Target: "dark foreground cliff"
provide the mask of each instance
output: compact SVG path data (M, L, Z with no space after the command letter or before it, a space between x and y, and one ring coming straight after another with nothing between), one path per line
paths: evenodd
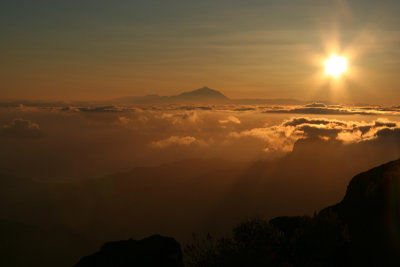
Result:
M182 254L180 244L175 239L161 236L159 235L155 235L141 240L135 240L131 239L122 241L111 242L107 243L101 247L100 251L81 259L75 266L78 267L98 267L119 266L123 267L134 266L154 266L177 267L183 266L182 259Z
M297 217L278 217L268 221L261 219L252 219L241 223L233 230L231 235L220 239L214 239L209 236L202 239L194 239L193 243L186 246L184 250L185 258L183 263L180 246L175 240L158 236L138 241L129 240L106 244L100 251L84 258L76 266L82 267L89 266L182 266L185 262L185 266L400 266L400 206L399 202L400 194L400 159L372 169L356 176L350 182L345 196L341 202L325 209L311 217L307 216Z
M348 235L350 242L350 247L351 257L354 261L376 266L385 265L391 265L400 266L400 233L400 159L380 166L355 176L349 184L344 199L339 203L320 212L321 215L328 213L337 214L342 224L348 226Z

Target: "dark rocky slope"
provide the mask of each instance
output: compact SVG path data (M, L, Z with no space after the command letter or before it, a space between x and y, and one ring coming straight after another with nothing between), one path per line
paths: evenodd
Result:
M400 266L400 208L399 200L400 194L400 159L372 169L368 171L355 176L348 186L346 194L342 201L335 205L324 209L312 217L307 216L297 217L278 217L268 221L260 219L249 220L238 225L232 232L231 236L216 240L209 237L200 241L196 241L185 248L187 266ZM107 244L97 253L82 259L76 266L82 267L87 266L182 266L180 247L173 239L167 239L158 236L138 241L124 241Z
M400 160L396 160L372 169L356 176L350 182L344 199L339 203L320 212L321 215L328 213L336 213L342 223L348 226L348 232L353 256L359 260L364 260L366 264L374 264L378 265L395 263L400 266L400 233Z
M175 239L161 236L160 235L156 235L140 240L135 240L131 239L122 241L110 242L103 245L100 251L81 259L74 267L106 267L119 266L123 267L134 266L154 266L177 267L183 266L182 259L182 254L180 244Z

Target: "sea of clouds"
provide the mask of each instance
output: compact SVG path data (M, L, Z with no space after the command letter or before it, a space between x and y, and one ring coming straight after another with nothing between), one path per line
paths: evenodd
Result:
M207 159L212 158L241 161L267 160L281 157L292 152L296 143L304 139L317 139L346 145L393 142L392 150L397 150L400 130L400 118L399 107L343 106L314 103L303 106L217 105L200 106L188 105L101 106L91 105L77 106L50 104L40 105L14 105L0 108L0 142L3 148L0 155L4 159L1 167L5 172L51 179L64 178L78 178L103 175L126 170L140 166L151 166L191 158Z

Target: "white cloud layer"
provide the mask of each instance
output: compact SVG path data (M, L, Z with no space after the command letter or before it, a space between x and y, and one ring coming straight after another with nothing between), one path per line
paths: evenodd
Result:
M231 132L230 136L235 138L252 137L258 138L266 142L265 151L278 150L287 152L291 151L295 142L300 139L309 138L317 138L327 140L336 140L345 143L356 143L376 139L385 132L394 133L400 130L400 126L398 122L392 122L385 119L379 119L372 122L354 121L343 121L332 119L299 117L301 118L293 118L283 121L280 125L260 128L255 128L239 132Z

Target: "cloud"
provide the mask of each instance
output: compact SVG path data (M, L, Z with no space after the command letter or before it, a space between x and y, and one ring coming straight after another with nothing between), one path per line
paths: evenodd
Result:
M387 128L385 127L380 129L374 134L378 137L389 137L393 136L398 137L400 136L400 129L399 127L393 128Z
M38 124L32 122L28 120L18 119L14 119L11 123L4 125L3 126L1 130L2 135L7 137L18 138L38 138L42 136L42 132Z
M311 118L292 118L283 122L279 125L275 126L260 128L256 128L239 132L231 132L229 136L235 138L252 137L264 140L266 143L265 151L278 150L288 152L292 150L295 143L298 139L315 138L326 140L335 140L344 143L356 143L373 140L383 136L398 135L400 132L400 127L399 123L380 119L369 123L357 121L348 121L332 120L323 118L317 119L312 119Z
M338 134L343 130L339 128L336 128L326 127L326 125L321 126L315 125L306 125L308 124L297 127L297 130L302 131L305 138L320 138L327 139L336 138Z
M323 103L316 103L318 102L300 106L293 106L283 105L276 107L269 107L265 108L264 113L275 113L298 114L302 114L341 115L386 115L384 114L398 115L400 111L397 107L393 107L361 106L357 105L353 106L331 105L327 105Z
M271 126L273 127L257 128L240 132L231 132L228 136L235 138L251 137L260 139L266 142L265 144L264 151L268 152L273 151L281 151L288 152L292 150L294 142L300 138L294 130L290 128L278 126Z
M35 155L26 158L26 164L39 166L37 162L29 163L38 155L47 156L46 161L56 161L60 169L68 161L79 167L71 168L71 172L64 171L62 175L69 176L74 171L84 169L92 173L100 172L107 173L123 168L161 163L188 158L218 158L242 161L258 159L270 159L280 157L293 150L294 145L298 140L311 138L336 141L337 143L354 144L371 141L390 143L397 142L395 138L386 136L396 136L394 129L398 128L396 121L400 120L397 116L386 116L388 121L369 116L313 116L286 114L266 114L261 111L274 108L294 108L286 106L253 105L254 111L238 112L234 110L246 105L212 105L213 110L189 110L178 105L170 105L124 106L127 112L98 112L64 112L59 109L45 109L28 113L20 111L18 108L3 110L2 119L0 126L0 146L8 145L7 150L14 152L15 158L8 161L19 162L24 154ZM46 138L40 139L42 148L26 147L26 142L13 142L4 136L23 136L38 137L41 131L45 132ZM12 123L14 118L22 118L31 122L24 122L25 131L21 130L17 135L15 128L19 128ZM102 166L85 167L85 163L93 161L95 156ZM3 163L2 167L8 165L10 170L18 168L10 163ZM47 173L51 176L57 167L52 167ZM69 157L77 151L81 153L79 157ZM58 150L54 151L54 141L60 146ZM38 167L35 173L39 175L41 171ZM118 155L110 158L109 155Z
M180 110L197 110L195 109L202 110L212 110L212 107L206 106L179 106L175 109Z
M90 112L126 112L131 110L125 107L122 107L110 105L111 106L98 106L80 107L75 108L73 107L67 107L62 109L62 111L71 111Z
M311 103L313 104L309 104L305 105L305 107L316 108L326 108L327 106L326 104L322 103Z
M289 120L284 122L283 125L286 126L295 126L307 124L318 125L326 125L330 124L334 125L345 126L346 124L346 123L335 120L322 119L318 119L300 118L293 118Z
M219 120L219 123L223 124L232 123L236 124L240 124L241 122L237 117L233 116L229 116L228 118L223 120Z
M266 113L281 113L302 114L316 114L335 115L376 115L379 113L372 111L364 111L356 109L347 109L333 108L311 107L303 107L301 108L283 109L271 110L263 111Z
M208 144L206 142L202 140L198 140L194 137L190 136L178 137L180 136L171 136L171 137L161 140L152 142L151 145L154 149L155 148L161 149L169 147L173 145L180 145L185 146L193 144L206 145Z
M256 108L248 107L244 107L240 108L236 108L232 110L234 111L252 111L256 110Z
M124 126L128 125L131 121L131 119L127 117L123 116L119 116L121 117L118 117L118 121L120 125Z
M357 105L353 106L331 105L327 105L323 103L312 103L302 106L290 106L284 105L271 108L271 107L265 109L264 113L276 113L299 114L307 114L346 115L383 115L388 114L395 115L399 115L400 108L396 106L389 107L371 106L363 106Z
M173 124L183 124L187 122L195 123L196 122L199 120L199 116L197 112L193 111L187 111L183 113L162 113L160 117L161 119L165 119L169 121Z

